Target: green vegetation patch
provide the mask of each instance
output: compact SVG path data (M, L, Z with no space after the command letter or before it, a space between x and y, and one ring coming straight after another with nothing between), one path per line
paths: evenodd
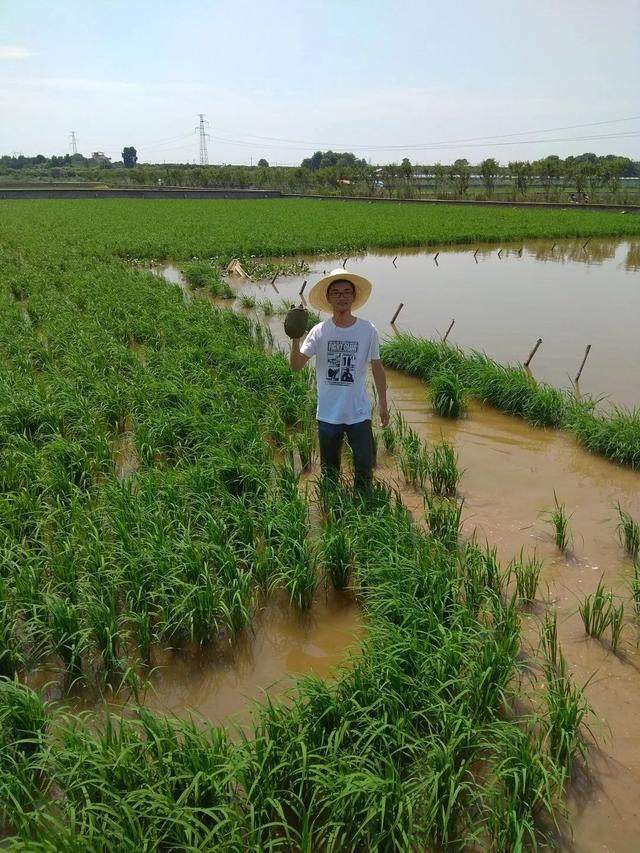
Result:
M571 431L587 449L601 454L614 461L636 469L640 468L640 411L617 408L610 412L597 412L593 400L579 401L570 393L536 381L523 366L503 366L475 350L467 354L457 347L445 343L402 334L381 345L381 355L384 363L417 376L434 385L431 392L437 400L441 393L442 375L456 376L463 387L469 394L498 409L522 418L535 426L562 428ZM451 388L443 400L443 414L453 405Z

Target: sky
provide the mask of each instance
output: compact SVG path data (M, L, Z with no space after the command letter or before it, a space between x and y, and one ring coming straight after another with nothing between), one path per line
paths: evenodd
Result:
M450 163L462 156L474 164L490 156L503 163L555 154L564 157L588 151L640 158L640 0L461 0L446 3L441 0L260 0L183 0L179 3L55 0L0 0L0 154L46 155L72 153L71 131L76 133L78 151L88 156L96 150L120 160L123 146L135 146L140 162L199 162L199 114L208 122L206 143L209 163L255 164L262 157L272 165L297 165L316 150L350 151L372 162Z

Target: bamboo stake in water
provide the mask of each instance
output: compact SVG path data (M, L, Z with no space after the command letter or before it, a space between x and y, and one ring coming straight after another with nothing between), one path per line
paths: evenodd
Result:
M592 238L588 238L584 244L583 243L582 249L585 250L586 250L586 246L587 246L591 239Z
M396 264L397 256L395 256L392 262L395 268Z
M591 348L591 343L586 348L584 356L578 372L575 378L575 383L577 384L581 375L583 369Z
M443 342L446 342L448 336L455 322L455 319L452 319L447 331L444 337L443 338Z
M539 338L536 343L529 356L524 366L528 368L531 361L538 349L542 343L542 338Z
M391 320L391 325L393 325L404 305L405 304L401 302L398 307Z
M343 269L346 268L346 264L349 258L350 257L346 256L343 262Z
M271 281L271 284L274 284L277 278L280 273L280 270L278 269L273 277Z
M439 251L435 254L434 259L434 260L437 264L437 261L438 257L440 253Z
M503 250L502 248L498 251L497 255L499 259L500 258L501 260L501 255Z
M303 283L299 292L299 295L302 296L304 291L307 284L307 280L306 279Z

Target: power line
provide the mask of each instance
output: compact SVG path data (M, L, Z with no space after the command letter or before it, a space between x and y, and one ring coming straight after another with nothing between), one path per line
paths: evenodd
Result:
M338 147L373 150L396 150L419 149L448 145L464 144L489 140L511 138L517 136L526 136L577 129L587 127L593 127L616 123L639 120L640 115L630 117L552 128L486 136L480 136L454 140L442 140L437 142L385 145L366 145L351 143L319 142L263 136L252 134L244 134L244 136L260 140L285 143L289 145L300 145L312 147L323 147L334 148ZM222 132L233 133L222 128L217 129ZM592 137L583 137L587 139Z

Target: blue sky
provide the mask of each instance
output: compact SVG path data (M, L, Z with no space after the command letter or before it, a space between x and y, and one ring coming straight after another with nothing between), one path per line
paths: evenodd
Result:
M552 154L616 153L640 159L640 0L525 0L449 3L408 0L328 0L318 3L277 0L223 2L190 0L164 7L156 2L71 2L67 0L0 0L0 153L71 153L70 131L76 132L82 154L101 149L117 160L124 145L135 145L140 161L198 161L199 147L195 129L200 112L209 120L209 162L249 163L265 156L270 163L295 164L318 149L350 150L372 161L450 162L460 156L476 162L490 155L503 162Z

